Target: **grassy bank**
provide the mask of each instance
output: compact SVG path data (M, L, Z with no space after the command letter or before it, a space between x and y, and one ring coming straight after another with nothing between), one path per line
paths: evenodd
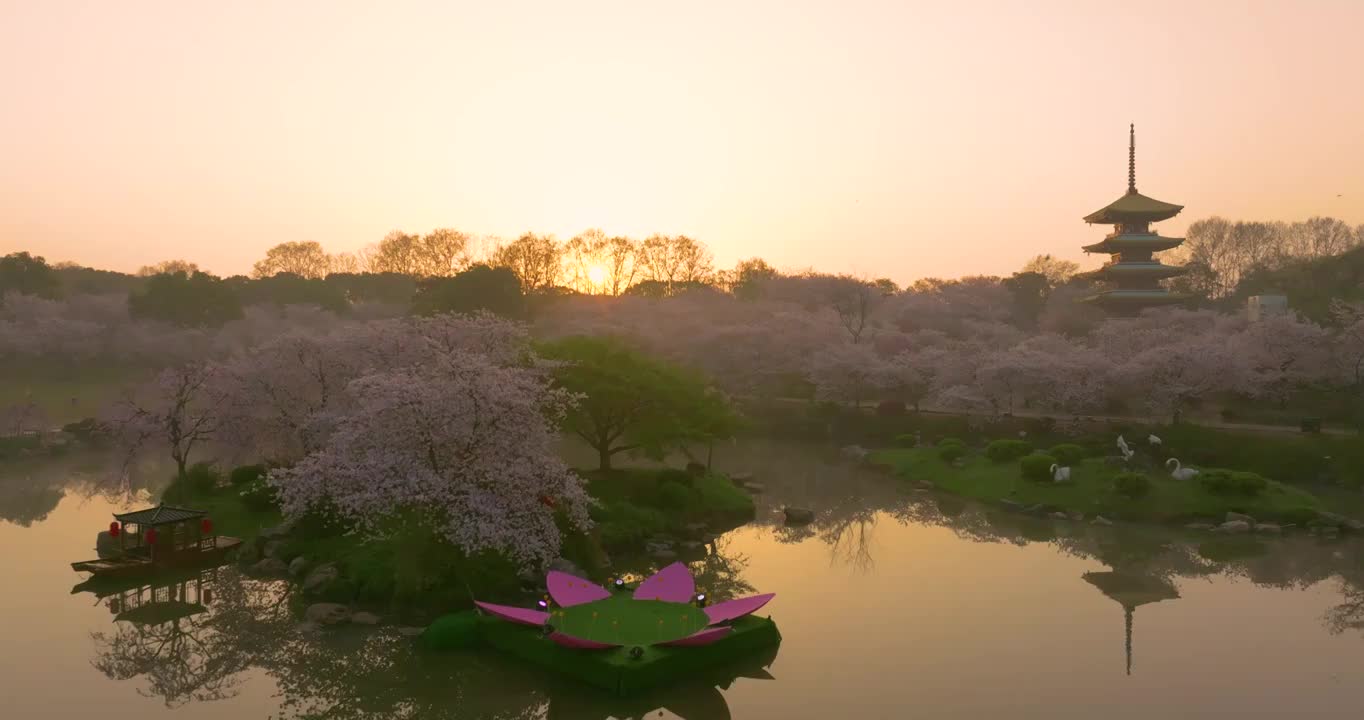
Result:
M753 404L744 409L754 433L797 441L884 447L896 445L900 439L918 433L924 442L932 444L944 438L960 438L975 446L996 438L1024 436L1040 448L1062 443L1078 444L1096 456L1116 453L1115 440L1120 434L1135 446L1144 445L1148 434L1162 438L1161 454L1197 467L1230 467L1257 473L1278 482L1298 486L1333 485L1353 489L1364 487L1364 443L1359 436L1277 432L1265 434L1199 426L1195 424L1155 425L1082 419L1077 430L1071 430L1057 418L964 416L930 412L883 415L825 404Z
M1150 483L1145 493L1133 498L1120 493L1116 481L1124 468L1111 466L1100 458L1087 458L1073 466L1069 485L1024 479L1018 461L996 462L982 455L966 455L956 465L942 458L936 448L878 450L870 456L873 463L890 467L902 478L927 481L946 491L984 501L1012 501L1024 506L1043 505L1062 510L1131 521L1161 523L1207 520L1221 521L1229 511L1247 514L1261 520L1303 524L1316 517L1317 510L1324 509L1320 500L1307 491L1270 480L1259 494L1252 496L1213 494L1196 480L1179 481L1162 472L1142 473Z

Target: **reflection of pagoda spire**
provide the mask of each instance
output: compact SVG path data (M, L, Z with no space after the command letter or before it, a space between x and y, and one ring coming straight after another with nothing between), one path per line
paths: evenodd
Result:
M1126 673L1131 675L1132 657L1132 634L1135 609L1142 605L1180 597L1177 591L1166 579L1120 571L1084 573L1083 579L1096 587L1105 595L1121 604L1124 608L1125 624L1125 639Z

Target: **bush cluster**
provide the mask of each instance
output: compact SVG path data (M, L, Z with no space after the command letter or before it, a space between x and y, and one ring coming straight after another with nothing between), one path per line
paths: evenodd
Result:
M911 448L916 446L916 435L912 434L900 434L895 437L895 444L900 447Z
M1197 478L1204 489L1213 494L1226 496L1230 495L1252 497L1259 495L1268 487L1267 479L1253 472L1234 471L1221 469L1208 469L1200 472Z
M1054 481L1050 466L1056 464L1056 460L1052 455L1041 453L1033 453L1022 457L1019 461L1020 470L1023 477L1030 481L1042 483Z
M1114 478L1114 489L1118 494L1131 499L1138 499L1148 494L1151 488L1151 481L1146 475L1134 472L1122 472Z
M945 438L937 444L938 452L939 456L944 460L950 462L965 456L968 451L965 443L958 439L954 438Z
M1060 444L1051 448L1047 453L1056 458L1056 462L1060 465L1065 466L1072 466L1080 464L1084 458L1088 456L1088 451L1082 446L1075 444Z
M1015 439L999 439L991 442L985 449L986 456L993 461L999 463L1009 462L1027 456L1033 449L1031 444L1023 440Z

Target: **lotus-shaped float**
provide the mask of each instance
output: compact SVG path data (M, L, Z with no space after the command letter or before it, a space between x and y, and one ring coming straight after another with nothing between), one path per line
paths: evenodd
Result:
M581 649L605 649L623 646L696 646L710 644L728 635L732 628L727 623L755 612L773 598L774 594L757 595L707 606L704 596L697 593L693 577L685 564L678 562L664 568L640 583L631 595L623 582L618 581L606 587L566 573L551 570L546 576L546 586L554 606L544 602L539 610L476 602L479 608L496 617L514 623L542 627L549 640L566 647Z

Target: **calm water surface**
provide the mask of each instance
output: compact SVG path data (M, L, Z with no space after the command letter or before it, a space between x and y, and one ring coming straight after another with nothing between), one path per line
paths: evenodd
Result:
M768 608L785 636L779 649L702 683L623 703L486 654L425 657L391 630L346 629L321 637L298 634L285 588L222 568L184 585L210 589L206 611L157 623L116 622L107 600L70 590L80 578L67 563L92 555L93 538L115 512L137 504L94 494L68 465L0 469L0 567L7 582L0 596L6 650L0 654L0 686L4 718L482 718L564 718L1111 717L1360 717L1364 700L1364 548L1352 541L1328 543L1302 538L1201 547L1197 536L1026 520L930 493L907 492L889 478L846 468L818 449L758 444L729 449L716 462L725 469L753 471L766 486L757 522L725 535L696 571L717 590L777 592ZM782 528L775 507L810 506L819 519L806 529Z

